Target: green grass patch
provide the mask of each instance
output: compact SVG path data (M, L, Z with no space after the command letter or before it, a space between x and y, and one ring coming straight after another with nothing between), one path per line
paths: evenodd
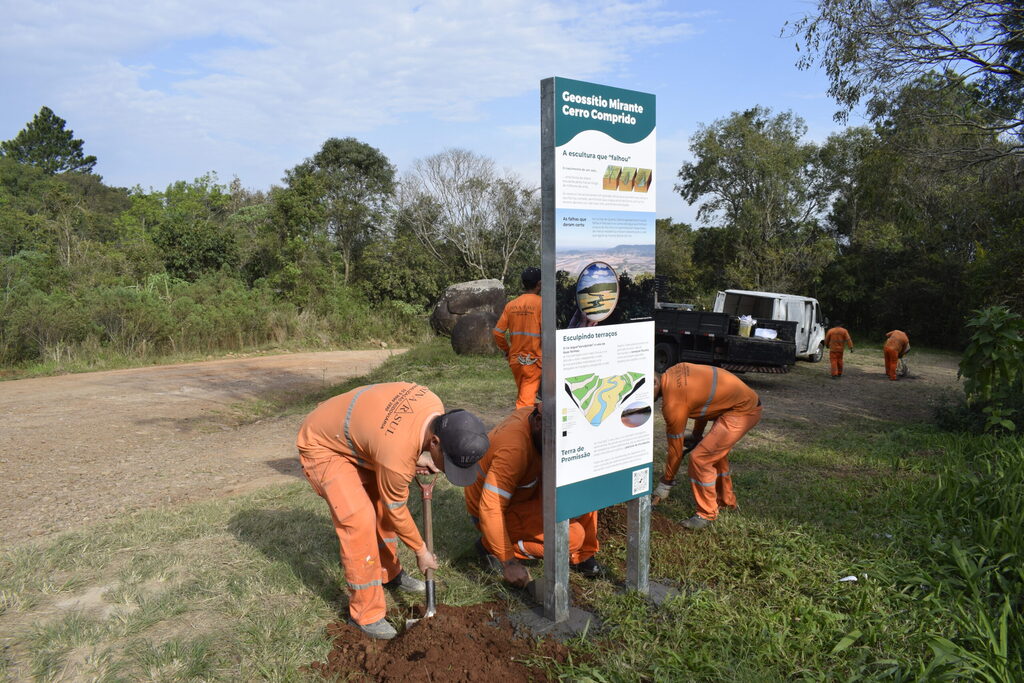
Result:
M612 569L608 578L589 583L573 576L575 592L605 625L570 642L575 662L550 673L571 680L617 681L648 680L753 681L776 680L1016 680L1022 665L1024 440L940 432L928 426L870 422L870 429L843 424L795 439L746 438L733 457L740 512L724 512L712 530L691 534L674 524L693 512L685 485L657 508L652 541L652 578L674 585L679 593L660 608L617 588L626 552L624 537L609 538L599 557ZM0 672L14 679L300 680L304 664L325 659L329 647L323 627L347 610L335 535L325 506L303 481L234 498L140 513L39 544L17 547L0 556ZM457 358L443 340L416 347L366 376L277 408L297 413L328 396L368 382L404 380L428 384L448 405L476 409L496 423L514 403L514 386L502 358ZM460 491L440 481L434 504L441 601L464 606L507 595L499 580L480 571L470 549L476 533L465 514ZM395 620L414 602L399 596L389 612ZM655 428L659 468L665 449L660 416ZM410 507L419 514L415 486Z

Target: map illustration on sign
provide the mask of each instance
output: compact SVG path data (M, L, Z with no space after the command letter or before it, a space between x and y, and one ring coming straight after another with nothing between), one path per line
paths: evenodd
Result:
M595 372L566 378L564 386L566 391L591 425L598 426L646 382L643 372L628 372L624 374L601 378Z

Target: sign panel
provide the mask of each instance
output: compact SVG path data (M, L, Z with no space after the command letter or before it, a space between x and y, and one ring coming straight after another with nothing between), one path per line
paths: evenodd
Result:
M653 452L653 280L655 269L656 192L652 181L655 167L655 99L654 95L562 78L554 78L553 182L554 202L554 273L543 273L557 282L555 384L557 520L563 520L651 493Z

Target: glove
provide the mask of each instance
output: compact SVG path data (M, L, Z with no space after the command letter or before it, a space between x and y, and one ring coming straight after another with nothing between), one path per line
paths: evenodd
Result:
M655 489L652 495L656 502L660 502L660 500L667 499L669 496L673 485L660 480L658 485Z

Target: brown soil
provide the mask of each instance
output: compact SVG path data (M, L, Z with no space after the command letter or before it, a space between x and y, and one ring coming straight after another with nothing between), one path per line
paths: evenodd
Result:
M253 403L306 394L370 371L394 352L377 350L293 354L130 369L0 382L0 547L90 524L136 510L233 494L301 477L293 442L303 415L270 418L252 422Z
M538 680L537 658L543 658L563 663L568 657L568 649L556 641L531 639L518 632L506 615L507 607L501 603L487 603L466 607L439 606L435 617L421 620L388 642L370 639L353 626L338 621L327 628L334 645L325 663L311 664L310 669L329 680L350 680L346 677L359 676L353 680L392 681L427 681L500 683ZM532 658L535 663L532 668L523 663Z

